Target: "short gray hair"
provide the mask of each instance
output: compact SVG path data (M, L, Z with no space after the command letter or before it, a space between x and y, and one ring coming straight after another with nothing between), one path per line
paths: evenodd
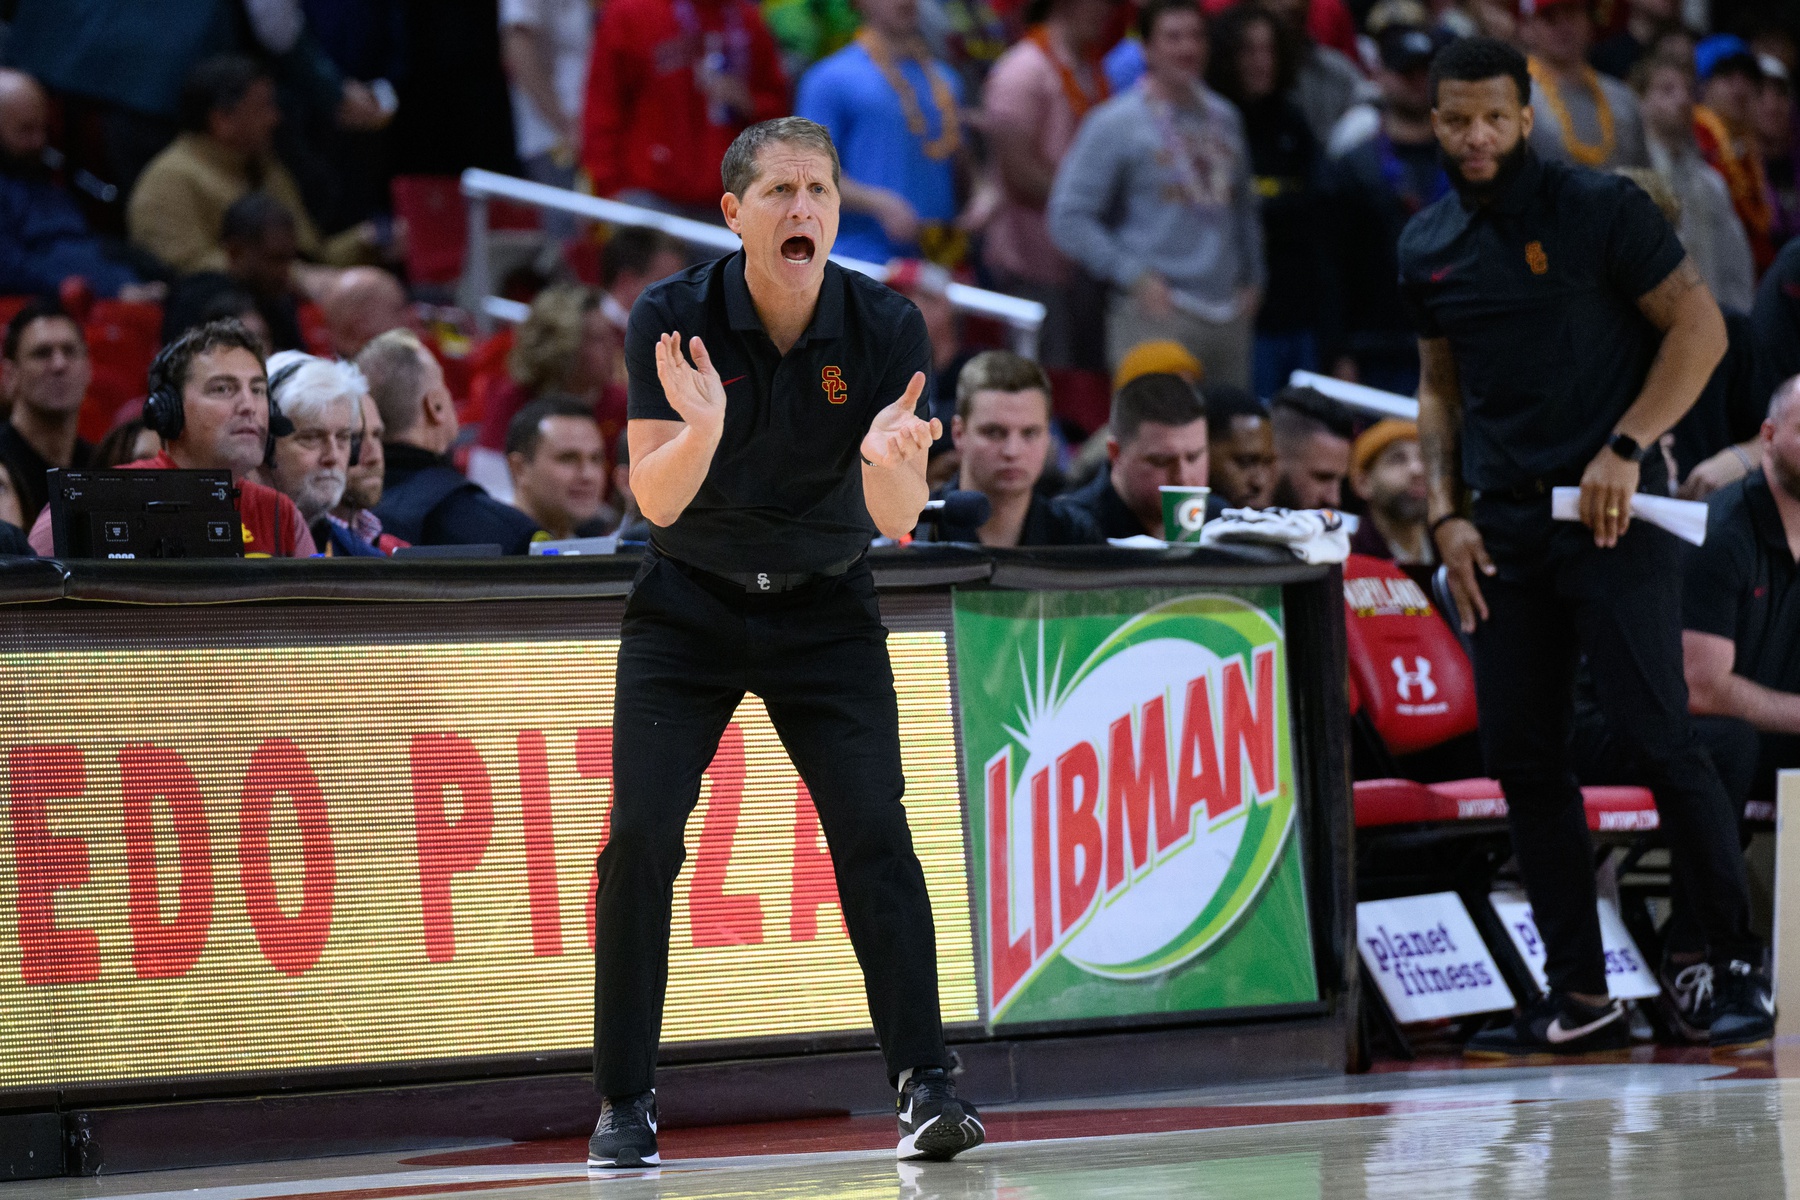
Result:
M320 358L297 351L285 351L270 357L267 368L271 393L279 410L290 419L322 419L326 409L338 400L348 402L360 425L361 397L369 389L365 377L354 364Z
M803 117L787 116L750 125L736 137L724 155L720 171L724 190L740 198L761 173L757 157L765 146L777 143L789 144L820 153L830 161L834 185L841 185L841 163L829 132L824 126Z
M421 341L409 330L397 329L381 334L370 342L357 356L356 365L366 378L369 392L391 437L412 429L420 420L420 401L426 391L426 369L421 357L428 353Z

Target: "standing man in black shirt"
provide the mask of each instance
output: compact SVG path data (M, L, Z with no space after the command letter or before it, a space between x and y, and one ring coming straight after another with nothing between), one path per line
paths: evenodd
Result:
M654 532L625 613L614 703L614 797L609 840L599 859L596 919L596 1085L604 1104L589 1150L590 1167L633 1167L658 1162L654 1076L666 983L671 897L702 775L745 692L757 693L812 795L833 858L839 894L898 1106L900 1158L948 1159L985 1138L975 1108L956 1099L940 1018L932 908L905 817L897 703L866 547L877 532L896 538L912 530L927 498L925 461L940 424L914 415L926 391L932 353L920 311L887 287L826 262L838 230L840 165L827 131L804 118L784 118L748 127L723 157L723 213L744 249L649 287L633 307L627 335L631 490Z
M0 428L0 463L10 472L17 488L23 527L29 529L48 498L47 471L52 468L86 467L92 448L77 436L79 413L91 378L91 364L83 330L55 299L36 299L27 304L9 323L4 338L4 361L0 363L0 395L11 405L10 417Z
M1476 37L1448 46L1432 63L1433 122L1456 192L1424 210L1406 228L1400 246L1401 279L1421 335L1421 434L1430 476L1430 525L1466 629L1474 635L1477 693L1486 763L1504 787L1518 865L1546 945L1550 993L1508 1025L1479 1033L1467 1048L1474 1054L1574 1053L1624 1047L1629 1037L1623 1008L1609 997L1597 914L1592 851L1569 748L1575 666L1585 655L1610 726L1623 732L1654 791L1680 880L1719 968L1710 1038L1718 1048L1755 1044L1772 1036L1773 1004L1750 921L1748 891L1735 814L1711 762L1693 736L1682 670L1680 546L1669 533L1629 518L1633 492L1667 489L1657 441L1692 405L1725 350L1723 319L1669 225L1643 191L1624 179L1538 160L1528 147L1530 81L1524 57L1504 43ZM1578 484L1582 527L1551 520L1551 488ZM1465 484L1476 496L1470 516L1460 515Z

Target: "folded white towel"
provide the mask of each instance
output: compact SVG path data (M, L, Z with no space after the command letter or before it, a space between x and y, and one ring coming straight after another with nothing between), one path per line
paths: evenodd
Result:
M1632 517L1660 527L1694 545L1704 545L1708 510L1705 503L1636 492L1632 498L1630 508ZM1552 519L1567 521L1579 521L1580 487L1554 487L1552 491Z
M1217 518L1206 523L1201 532L1201 545L1215 546L1221 543L1257 543L1286 546L1301 561L1311 564L1342 563L1349 555L1349 535L1341 514L1331 510L1227 509Z

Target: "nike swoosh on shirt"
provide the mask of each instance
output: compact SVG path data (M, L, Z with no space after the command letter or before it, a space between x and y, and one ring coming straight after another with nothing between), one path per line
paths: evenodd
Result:
M722 381L722 386L727 386L743 380L748 377L746 375L741 375Z
M1446 267L1430 273L1430 281L1434 283L1444 281L1453 271L1454 267Z
M1573 1041L1594 1032L1618 1018L1620 1012L1611 1010L1604 1016L1594 1021L1571 1030L1563 1028L1559 1015L1547 1026L1545 1036L1551 1044L1562 1044Z

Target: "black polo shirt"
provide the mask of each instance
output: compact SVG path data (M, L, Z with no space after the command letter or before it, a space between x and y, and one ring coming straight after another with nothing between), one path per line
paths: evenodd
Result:
M1103 544L1104 536L1086 509L1075 506L1067 495L1051 498L1033 492L1020 535L1018 547L1081 545ZM914 533L918 541L979 544L979 527L940 520L934 523L922 522ZM933 499L940 499L952 489L947 484L933 493Z
M28 529L47 502L49 493L47 471L53 467L12 424L0 424L0 461L10 472L18 490L24 526ZM77 469L86 468L91 461L92 445L77 438L70 466Z
M1636 301L1666 279L1686 255L1673 230L1641 187L1624 178L1540 160L1528 149L1523 167L1491 203L1474 208L1454 192L1421 211L1405 226L1399 248L1401 286L1421 339L1447 338L1457 366L1463 405L1461 444L1464 483L1478 490L1515 488L1535 482L1574 484L1638 395L1660 343L1660 333L1636 308Z
M1731 639L1736 647L1734 672L1772 689L1800 693L1800 587L1796 586L1797 571L1782 521L1763 471L1755 471L1709 497L1706 541L1689 555L1685 575L1684 628Z
M1121 539L1137 536L1162 536L1160 527L1154 532L1147 530L1134 511L1130 508L1111 484L1111 464L1103 463L1093 479L1086 484L1058 498L1090 518L1103 539ZM1217 517L1224 511L1224 503L1216 491L1209 495L1206 516L1207 521Z
M680 517L668 528L653 527L652 542L663 552L707 571L796 574L822 570L860 555L876 532L862 492L860 445L877 413L900 397L914 371L924 371L929 381L916 411L930 413L932 354L923 318L913 303L872 279L827 262L813 322L784 357L763 329L745 282L743 255L738 253L672 276L646 290L633 306L626 338L630 419L681 420L664 395L654 365L655 342L665 331L701 337L726 389L727 407L723 431L705 481Z

